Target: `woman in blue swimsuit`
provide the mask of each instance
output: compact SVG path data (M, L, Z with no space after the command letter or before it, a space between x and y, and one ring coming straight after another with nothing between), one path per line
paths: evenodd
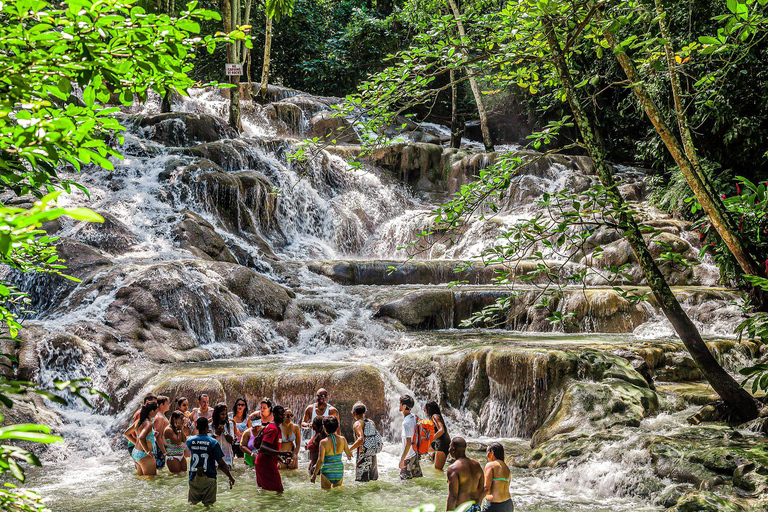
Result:
M314 483L318 474L321 474L321 487L326 490L332 487L338 487L342 485L344 473L343 463L341 459L342 453L346 453L348 460L351 460L352 454L345 438L337 433L339 425L338 419L333 415L323 419L323 426L328 436L320 442L319 452L319 456L311 482Z
M136 465L137 473L140 476L153 476L157 474L157 469L154 455L155 449L155 437L153 423L153 419L156 414L158 407L157 402L150 402L142 407L134 429L136 433L136 445L132 451L131 456Z
M234 428L233 429L235 443L233 445L234 455L238 458L243 458L244 454L240 447L240 443L243 433L249 428L248 421L249 416L247 403L244 398L238 398L235 402L230 416L230 420Z

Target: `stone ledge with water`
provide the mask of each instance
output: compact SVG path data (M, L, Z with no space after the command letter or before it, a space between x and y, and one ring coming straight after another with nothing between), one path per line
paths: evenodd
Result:
M424 503L444 503L447 485L443 474L425 468L425 478L401 484L398 478L399 430L398 396L408 391L421 404L434 399L442 405L450 434L469 438L472 454L482 459L486 443L499 439L506 447L513 470L511 491L518 510L739 510L767 506L762 491L768 484L768 445L759 433L716 424L690 425L686 419L716 397L652 301L633 304L597 278L585 288L568 287L552 307L577 322L554 326L534 303L534 283L516 284L514 306L496 329L465 329L462 322L512 290L491 285L498 269L476 261L457 274L453 269L495 244L505 228L540 211L537 198L564 188L580 193L596 182L589 158L560 155L537 160L512 184L507 201L496 217L468 222L449 244L435 239L412 260L400 249L431 224L431 211L496 158L466 140L459 150L445 148L445 128L411 123L355 171L343 159L359 152L357 127L327 115L338 98L320 98L272 86L268 105L243 103L244 133L239 136L224 124L226 100L218 90L198 90L165 115L152 102L122 116L129 129L123 149L125 157L110 171L89 167L76 177L91 193L62 196L61 204L87 205L103 215L108 222L86 226L63 220L44 228L60 239L60 253L79 284L49 276L17 276L21 287L31 293L38 314L27 322L24 344L2 348L19 356L21 377L48 385L55 379L91 378L112 400L96 400L93 411L73 402L64 408L38 399L14 410L15 420L45 418L67 441L43 454L45 469L30 471L30 486L49 496L53 510L176 510L186 504L186 479L163 473L151 480L138 479L120 434L146 392L193 398L205 391L213 403L245 397L251 406L264 395L300 414L321 385L330 391L330 402L339 408L344 435L351 436L351 405L361 398L386 439L378 483L355 484L349 463L343 490L326 493L309 483L303 458L298 471L285 471L286 493L279 497L258 491L253 472L235 465L236 488L219 492L220 510L405 510ZM688 223L669 218L645 204L644 171L620 167L622 193L642 212L643 223L660 231L665 244L693 266L666 271L682 304L704 334L714 355L732 373L765 355L762 346L732 339L741 317L738 292L717 287L719 271L707 258L700 262L698 239ZM629 265L624 284L644 292L642 277L625 242L612 233L598 230L588 242L603 248L602 265ZM300 167L286 158L300 138L340 129L350 132L318 160ZM579 261L546 260L551 272L562 276L595 263L590 255ZM535 269L522 263L515 274L517 281Z

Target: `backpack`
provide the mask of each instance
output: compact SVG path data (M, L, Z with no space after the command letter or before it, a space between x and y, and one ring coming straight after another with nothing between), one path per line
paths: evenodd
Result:
M414 451L419 455L426 455L429 451L432 443L434 439L435 429L433 421L428 419L417 420L416 429L412 439L412 446Z
M371 420L366 419L364 422L363 432L364 436L363 448L365 453L371 454L369 453L377 454L381 452L383 448L383 441L382 437Z

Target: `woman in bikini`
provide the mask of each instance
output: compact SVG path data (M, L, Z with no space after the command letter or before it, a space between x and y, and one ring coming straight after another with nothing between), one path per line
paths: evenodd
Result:
M435 450L434 455L434 468L439 471L443 470L447 458L451 440L450 435L448 434L446 425L441 413L439 405L433 401L425 403L424 410L426 415L433 423L435 431L433 444L432 445Z
M185 452L187 435L184 430L185 418L183 413L177 410L172 413L170 423L166 428L163 435L166 442L166 458L168 470L173 474L183 473L187 471L187 464L185 456Z
M301 434L299 425L291 423L294 415L290 409L289 409L285 411L285 419L280 429L281 437L280 451L285 452L291 452L292 455L288 457L281 457L278 466L279 469L297 469L298 465L298 456L301 440Z
M315 483L317 475L321 474L321 488L327 490L333 487L341 487L344 475L344 469L341 457L344 452L350 461L353 457L345 438L337 433L339 423L335 416L331 416L323 419L323 425L328 436L320 442L318 460L312 477L310 482Z
M248 428L248 408L246 400L243 398L237 398L233 407L230 420L232 424L235 442L233 446L235 457L242 458L244 454L240 448L240 442L243 434Z
M157 472L157 468L154 455L155 449L155 437L154 433L153 420L158 408L157 402L149 402L141 408L139 416L136 422L129 430L131 434L125 433L135 445L133 450L131 456L135 463L138 476L155 476Z
M509 490L511 472L504 459L504 449L502 445L498 443L493 443L488 446L487 453L488 464L486 464L484 471L484 488L485 500L482 507L482 512L513 512L513 504Z

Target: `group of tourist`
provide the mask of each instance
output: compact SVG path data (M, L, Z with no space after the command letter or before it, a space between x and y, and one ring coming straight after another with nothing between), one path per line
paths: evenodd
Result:
M316 401L305 408L300 424L293 422L294 413L264 397L260 402L258 410L250 413L245 399L237 398L230 412L224 402L211 407L209 397L204 394L198 396L197 407L190 410L188 398L176 399L176 409L167 417L172 404L167 396L146 395L125 435L129 442L128 449L139 475L152 476L165 466L174 474L189 472L188 502L210 505L216 502L218 469L227 475L231 489L235 481L230 471L236 459L243 459L244 464L255 469L258 486L267 491L283 492L280 469L298 469L298 456L302 443L309 456L309 472L312 484L319 478L323 490L341 486L344 478L343 454L349 459L356 453L355 481L365 482L378 480L377 454L382 450L383 440L372 421L366 417L367 407L360 401L352 408L354 442L350 445L340 431L339 411L328 403L328 392L322 388L317 391ZM510 470L504 461L504 449L499 443L488 447L488 463L483 471L479 463L466 456L466 442L461 438L450 438L438 404L430 401L424 407L426 418L419 421L412 412L415 402L411 396L405 395L400 398L400 410L403 415L402 435L403 447L399 462L400 478L404 480L422 477L420 459L426 455L432 456L435 469L442 471L449 455L456 460L447 470L449 486L447 510L453 510L462 503L474 501L472 511L512 511L512 503L509 491Z

